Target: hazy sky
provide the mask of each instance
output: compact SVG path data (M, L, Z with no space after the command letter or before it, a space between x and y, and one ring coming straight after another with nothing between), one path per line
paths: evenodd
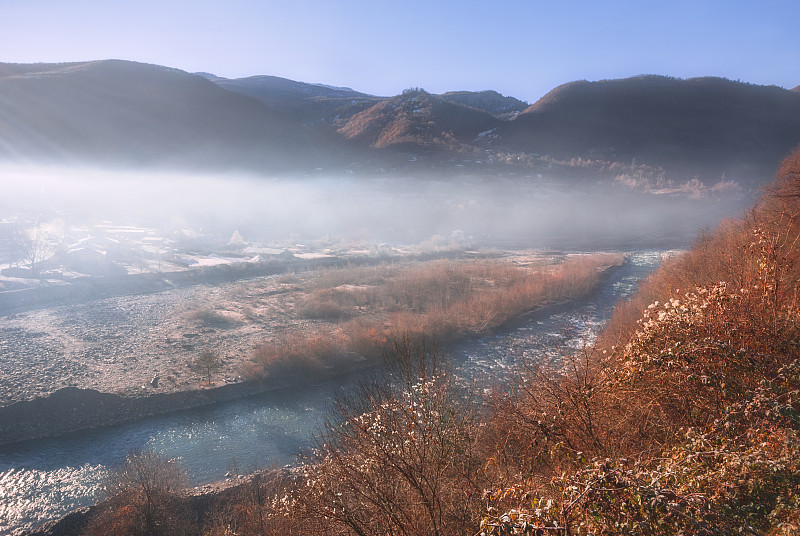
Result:
M532 102L559 84L578 79L592 80L658 73L682 78L709 75L792 88L800 84L800 40L797 33L800 10L799 0L677 0L530 1L372 0L237 0L215 1L193 0L0 0L0 62L52 62L115 58L172 66L191 72L204 71L231 78L262 74L343 86L378 95L392 95L414 85L432 92L491 89Z

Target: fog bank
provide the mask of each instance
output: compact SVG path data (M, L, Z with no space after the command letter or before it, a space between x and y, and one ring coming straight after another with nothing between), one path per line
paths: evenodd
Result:
M278 244L291 242L338 241L401 244L431 243L445 245L595 249L689 244L700 229L713 226L723 218L737 215L749 202L741 196L693 197L683 194L642 194L612 183L549 182L536 177L487 178L465 177L438 181L392 177L361 178L312 176L291 178L217 174L144 173L70 168L10 167L0 170L3 195L0 201L0 221L51 226L57 232L104 223L153 227L167 233L202 234L228 240L236 230L244 240Z

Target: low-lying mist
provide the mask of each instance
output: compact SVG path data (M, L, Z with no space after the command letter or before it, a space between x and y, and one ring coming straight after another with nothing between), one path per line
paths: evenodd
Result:
M385 176L371 178L306 176L273 178L217 174L200 175L171 172L142 172L68 168L8 167L0 170L3 194L0 200L0 221L46 225L61 233L102 223L151 227L166 233L201 234L227 240L237 230L245 241L281 244L321 241L405 244L592 249L687 246L700 229L714 225L723 218L737 215L749 200L735 196L695 198L684 195L660 195L635 193L621 185L560 180L556 183L530 176L466 177L438 181Z

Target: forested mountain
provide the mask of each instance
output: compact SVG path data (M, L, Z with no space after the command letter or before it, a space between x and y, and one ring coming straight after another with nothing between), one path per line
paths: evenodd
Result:
M421 150L432 149L457 149L463 145L469 145L480 133L493 128L499 123L498 119L487 112L452 103L419 89L405 90L400 96L384 100L346 120L338 130L345 138L379 149L395 146Z
M229 79L207 76L211 80L221 87L235 92L250 96L300 122L306 124L317 125L334 122L341 116L348 117L378 102L381 98L358 92L351 89L299 82L272 76L255 76L237 79Z
M506 97L495 91L490 90L476 92L462 91L454 91L445 93L439 96L445 100L485 111L502 118L513 118L515 114L523 111L528 107L527 103L513 97Z

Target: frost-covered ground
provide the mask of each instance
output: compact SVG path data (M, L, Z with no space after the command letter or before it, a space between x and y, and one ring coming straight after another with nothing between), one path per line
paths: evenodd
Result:
M0 323L0 401L4 404L45 395L66 386L96 389L105 392L129 393L134 391L161 392L199 388L199 375L189 369L188 362L204 349L213 349L223 358L224 368L217 376L217 383L237 378L253 346L295 322L284 313L291 308L296 287L282 282L281 277L266 277L214 286L202 285L145 295L116 297L74 305L42 309L3 317ZM158 387L150 385L155 374L159 377Z
M0 405L47 395L63 387L72 386L122 394L146 394L197 389L201 387L201 375L188 365L202 350L212 350L222 358L223 368L214 378L215 383L238 381L244 373L256 345L322 320L308 320L297 313L298 307L324 271L310 271L287 275L267 276L218 284L201 284L154 293L92 300L77 304L44 308L0 317ZM539 252L496 252L492 254L519 265L554 262L557 257ZM158 377L157 385L152 385L154 376Z

